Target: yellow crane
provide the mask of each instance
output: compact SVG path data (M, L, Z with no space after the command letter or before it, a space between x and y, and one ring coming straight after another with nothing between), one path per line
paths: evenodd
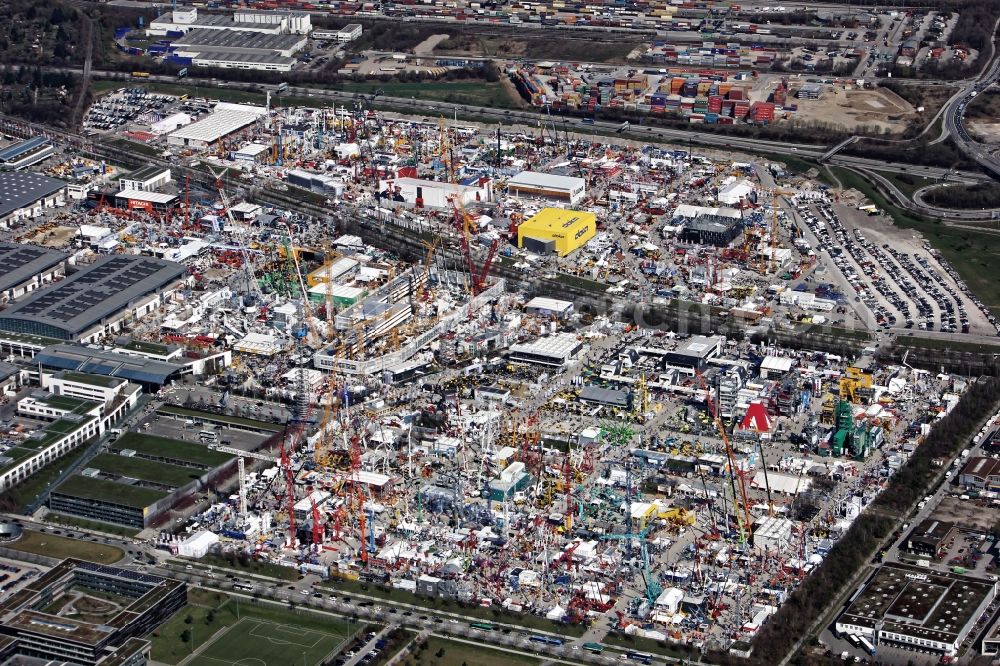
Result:
M777 269L776 252L778 244L778 223L779 197L796 195L798 192L773 188L771 191L771 201L772 215L770 233L770 259L769 272L775 273Z

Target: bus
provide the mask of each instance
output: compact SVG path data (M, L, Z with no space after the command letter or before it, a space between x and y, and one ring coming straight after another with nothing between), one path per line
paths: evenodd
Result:
M149 72L139 71L133 71L131 75L135 78L147 78L151 77Z
M634 650L630 650L626 653L626 657L630 660L638 661L644 664L651 664L653 656L651 654L639 652Z
M528 638L532 641L552 645L561 645L565 642L563 639L552 637L540 635L533 635Z
M486 631L493 631L495 627L491 624L483 622L476 622L469 625L473 628L478 629Z
M244 591L251 591L254 589L253 586L247 583L238 582L233 585L234 589Z
M601 654L604 650L604 646L598 643L587 642L589 643L583 643L582 648L596 654Z
M202 443L216 443L218 440L218 433L213 431L203 430L199 432L199 437Z

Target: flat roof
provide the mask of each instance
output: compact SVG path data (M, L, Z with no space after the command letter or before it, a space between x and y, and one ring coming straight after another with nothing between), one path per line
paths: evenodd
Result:
M167 204L177 199L177 195L157 192L152 192L133 189L123 189L114 196L121 198L137 201L144 201L156 204Z
M137 509L143 509L166 497L169 493L165 491L101 479L74 475L58 486L51 492L78 498L111 503Z
M554 312L565 312L573 307L572 301L566 301L545 297L535 297L528 301L524 306L525 309L533 309L546 310Z
M305 39L305 35L285 34L272 34L242 30L220 30L197 28L187 32L184 36L173 41L171 45L182 51L225 51L229 49L237 49L249 51L282 51L292 49L301 43Z
M252 124L257 121L259 114L247 111L231 109L217 109L212 114L201 120L181 128L169 134L168 138L174 138L203 141L210 143Z
M537 187L549 189L558 189L570 191L581 186L586 186L586 182L583 178L559 175L549 174L531 171L523 171L508 180L508 187L514 186L529 187Z
M153 165L149 165L138 169L122 177L127 180L146 181L169 171L169 169ZM171 118L182 115L187 115L178 113L170 117Z
M67 186L65 182L36 173L28 171L0 172L0 217L4 217L17 210L27 207L43 198L53 195Z
M137 455L173 460L212 467L223 465L233 459L232 455L211 449L202 444L133 432L127 432L107 446L113 451L130 450L135 451Z
M170 377L182 370L182 365L138 356L68 344L56 344L46 347L34 357L34 362L46 367L84 372L112 377L116 377L140 383L163 384Z
M133 479L171 488L181 487L201 476L205 471L187 466L157 461L136 456L108 453L101 453L87 463L87 467L99 470L103 476L119 477L116 482L122 479Z
M958 574L940 572L931 569L900 564L885 564L875 573L840 616L836 622L874 628L882 621L881 630L946 643L954 643L964 632L982 603L993 590L994 583Z
M693 219L705 216L712 216L732 219L737 220L742 218L742 214L739 210L729 207L710 207L685 204L680 204L675 208L672 218L686 218Z
M4 267L3 273L0 277L0 291L11 289L23 283L31 278L52 268L65 261L69 255L58 251L29 245L13 243L0 242L0 266Z
M511 345L510 350L512 354L527 354L565 360L569 358L581 344L576 335L569 333L559 333L559 334L543 337L531 342Z
M14 161L26 154L51 144L47 137L38 136L11 145L1 150L0 151L0 162L7 162Z
M116 314L136 299L156 292L184 275L187 268L177 263L138 255L117 255L104 257L54 286L39 290L0 314L0 329L41 334L66 339L74 338L102 320Z

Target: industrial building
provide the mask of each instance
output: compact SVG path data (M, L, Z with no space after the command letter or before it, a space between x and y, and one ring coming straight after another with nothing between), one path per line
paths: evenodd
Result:
M17 171L0 173L0 228L8 229L15 223L41 215L44 209L61 206L65 204L66 183L37 173Z
M707 366L708 361L720 354L725 339L720 336L707 337L703 336L697 336L690 339L682 346L664 355L664 365L666 369L673 369L690 376L703 371Z
M177 55L191 57L206 53L230 55L255 56L278 56L289 58L306 46L308 38L302 35L274 34L265 34L249 31L221 31L201 29L195 29L173 42Z
M131 570L74 559L66 559L0 603L0 631L13 642L5 646L5 652L52 662L93 665L140 666L148 662L150 643L143 638L185 606L187 599L186 584ZM99 596L111 595L129 600L116 615L101 622L95 622L44 610L52 607L54 601L73 591L86 595L90 590Z
M555 254L562 257L567 255L583 246L596 235L596 215L590 212L551 208L545 208L518 226L518 247L525 248L532 252L545 255Z
M169 134L167 138L168 145L188 147L198 149L205 149L230 136L257 123L267 112L265 108L245 105L218 103L212 114L199 121L181 128Z
M186 359L184 364L176 360L164 361L137 352L125 346L120 352L68 344L54 344L38 350L33 359L43 373L70 370L108 377L121 378L142 386L147 392L154 392L170 382L187 374L201 375L215 372L225 367L226 359L213 356L204 356L197 359ZM219 356L227 356L225 352Z
M54 153L54 147L49 139L45 137L35 137L13 144L0 151L0 166L8 170L19 170L43 161Z
M582 178L529 171L523 171L508 180L507 185L508 192L511 196L524 197L535 197L575 205L583 199L586 193L586 181Z
M726 247L742 234L743 226L742 214L739 210L731 208L713 208L683 204L677 207L674 212L673 217L674 224L681 224L680 241L688 243Z
M572 333L560 333L555 335L540 338L532 342L511 345L508 358L513 361L553 367L563 367L569 362L576 357L583 347L583 343Z
M209 14L199 15L198 8L179 8L166 13L151 21L146 31L147 36L167 36L186 33L193 30L232 31L254 32L264 34L296 34L305 35L311 32L311 18L308 12L291 12L238 10L230 17L218 14Z
M571 302L541 296L530 299L524 306L525 313L543 317L552 317L564 320L570 318L574 312L574 304Z
M983 611L996 597L996 582L952 573L942 573L928 568L898 564L885 564L858 591L836 621L835 628L839 634L863 637L874 645L886 643L954 656Z
M117 255L104 257L52 287L38 291L3 312L0 316L0 330L46 336L55 339L95 342L110 334L124 331L129 321L140 318L156 309L175 290L183 284L187 271L183 265L142 256Z
M159 524L164 514L184 498L221 483L232 474L233 457L192 442L184 442L136 434L115 452L102 453L90 460L80 474L72 476L55 488L49 498L49 507L52 511L81 518L142 529Z
M990 491L995 492L1000 490L1000 460L988 457L972 457L965 463L959 478L960 484L968 490Z
M171 170L155 166L147 166L119 178L119 190L131 190L147 192L155 191L167 184L171 181Z
M936 558L939 552L945 550L947 545L958 533L957 527L953 524L948 522L930 519L926 519L919 524L910 532L903 544L907 551L918 556Z
M178 200L178 195L152 191L125 189L115 194L114 198L116 207L129 210L140 210L151 212L165 213L175 206Z
M405 177L380 182L380 189L392 200L406 203L419 208L451 208L453 201L465 205L470 205L478 201L492 201L492 182L489 178L477 179L467 183L453 183Z
M35 246L10 243L0 243L0 266L4 266L4 272L0 279L0 304L13 301L65 275L67 257L64 253Z

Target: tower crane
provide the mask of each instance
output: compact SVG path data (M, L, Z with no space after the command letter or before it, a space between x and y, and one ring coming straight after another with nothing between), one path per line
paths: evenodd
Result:
M742 475L738 474L736 469L734 452L728 436L719 416L717 406L712 398L711 391L708 387L703 376L700 371L696 370L695 374L701 388L705 390L706 398L712 418L725 446L730 472L731 483L735 486L735 478L739 477L739 499L736 495L736 487L733 488L733 496L735 517L743 539L748 539L752 532L752 523L750 516L745 481ZM742 500L742 512L739 504Z
M771 211L772 215L770 231L770 262L769 271L774 274L777 269L776 252L778 244L778 221L779 197L796 195L798 192L773 188L771 191Z
M471 232L472 222L461 201L457 196L452 196L451 201L455 226L460 235L461 248L466 261L470 279L470 289L474 297L486 289L486 282L499 247L499 237L495 237L492 241L482 265L477 269L472 255L471 244Z
M256 452L250 452L228 446L212 445L208 448L221 452L236 455L238 466L239 494L241 524L246 524L249 515L248 508L248 492L246 480L245 465L245 459L249 458L277 464L278 460L274 457Z

